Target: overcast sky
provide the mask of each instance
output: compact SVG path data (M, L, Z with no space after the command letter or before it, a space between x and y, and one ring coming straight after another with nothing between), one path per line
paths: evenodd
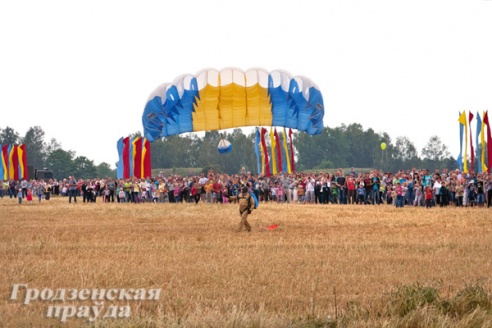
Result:
M46 133L46 141L55 137L65 150L72 150L99 163L106 162L113 166L118 159L116 143L119 138L143 130L141 119L147 97L159 85L185 73L193 74L205 68L237 67L246 70L252 67L261 67L267 70L281 69L311 78L323 92L325 111L324 125L333 128L345 124L358 123L377 132L387 132L394 142L399 135L409 138L420 151L433 135L438 135L455 158L459 152L458 111L481 112L492 106L492 1L487 0L329 1L304 0L300 1L220 1L216 0L186 1L79 1L59 0L34 1L12 0L0 2L0 128L11 127L23 136L30 126L40 125Z

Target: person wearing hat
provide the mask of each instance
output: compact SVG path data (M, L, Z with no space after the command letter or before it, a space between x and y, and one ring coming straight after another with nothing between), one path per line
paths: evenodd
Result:
M238 197L239 206L239 210L241 218L241 220L238 226L237 231L238 232L242 231L242 230L244 226L247 231L247 232L251 232L252 229L250 225L247 220L248 215L251 213L251 209L253 208L253 202L252 197L248 192L248 188L247 186L243 186L241 190L242 192Z
M477 188L475 184L474 180L471 179L469 183L468 190L467 199L468 197L468 204L471 208L472 207L476 204L476 200Z

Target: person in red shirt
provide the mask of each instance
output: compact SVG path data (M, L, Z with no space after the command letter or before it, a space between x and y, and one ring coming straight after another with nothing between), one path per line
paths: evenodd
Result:
M196 188L197 182L193 179L194 181L191 187L190 192L190 196L195 202L195 204L198 204L200 200L200 194L198 190Z
M425 204L426 208L430 208L432 205L433 194L433 190L431 189L429 185L425 188L424 194L425 198Z
M348 177L347 184L347 196L348 204L355 204L355 182L353 178L352 177Z
M27 195L26 197L28 204L32 204L32 199L33 199L32 195L32 191L29 187L27 190Z
M220 200L221 202L221 185L218 180L215 180L212 186L213 202L214 203L218 203Z

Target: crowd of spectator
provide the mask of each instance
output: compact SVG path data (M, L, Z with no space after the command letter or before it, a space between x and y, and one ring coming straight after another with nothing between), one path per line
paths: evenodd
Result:
M346 173L342 168L333 173L309 172L283 173L268 177L249 173L244 168L237 174L223 174L212 171L198 176L185 176L175 175L151 177L144 179L133 178L127 179L77 179L72 176L62 180L52 179L47 181L41 180L0 181L0 197L18 198L20 203L23 198L35 197L40 202L55 196L67 197L70 202L77 202L77 197L84 203L104 202L133 203L182 203L189 202L220 203L224 204L236 201L242 186L246 185L260 202L308 204L322 204L373 205L389 204L398 207L410 206L441 207L450 206L490 207L492 202L492 175L486 172L476 173L464 173L457 169L453 171L435 169L432 173L427 169L401 170L395 173L372 170L368 172L357 172L352 168Z

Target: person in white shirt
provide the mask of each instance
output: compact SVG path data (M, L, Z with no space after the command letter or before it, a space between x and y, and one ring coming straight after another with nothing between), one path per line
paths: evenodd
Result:
M442 185L441 184L440 178L437 178L434 183L433 188L433 192L436 205L439 205L440 203L440 190Z
M206 178L202 172L198 181L199 185L199 189L197 185L196 187L198 191L199 190L200 194L200 196L201 200L205 202L205 198L206 194L205 188L204 188L206 184L207 184L209 179L207 177Z
M314 181L312 178L308 178L306 184L306 188L305 203L314 203Z

